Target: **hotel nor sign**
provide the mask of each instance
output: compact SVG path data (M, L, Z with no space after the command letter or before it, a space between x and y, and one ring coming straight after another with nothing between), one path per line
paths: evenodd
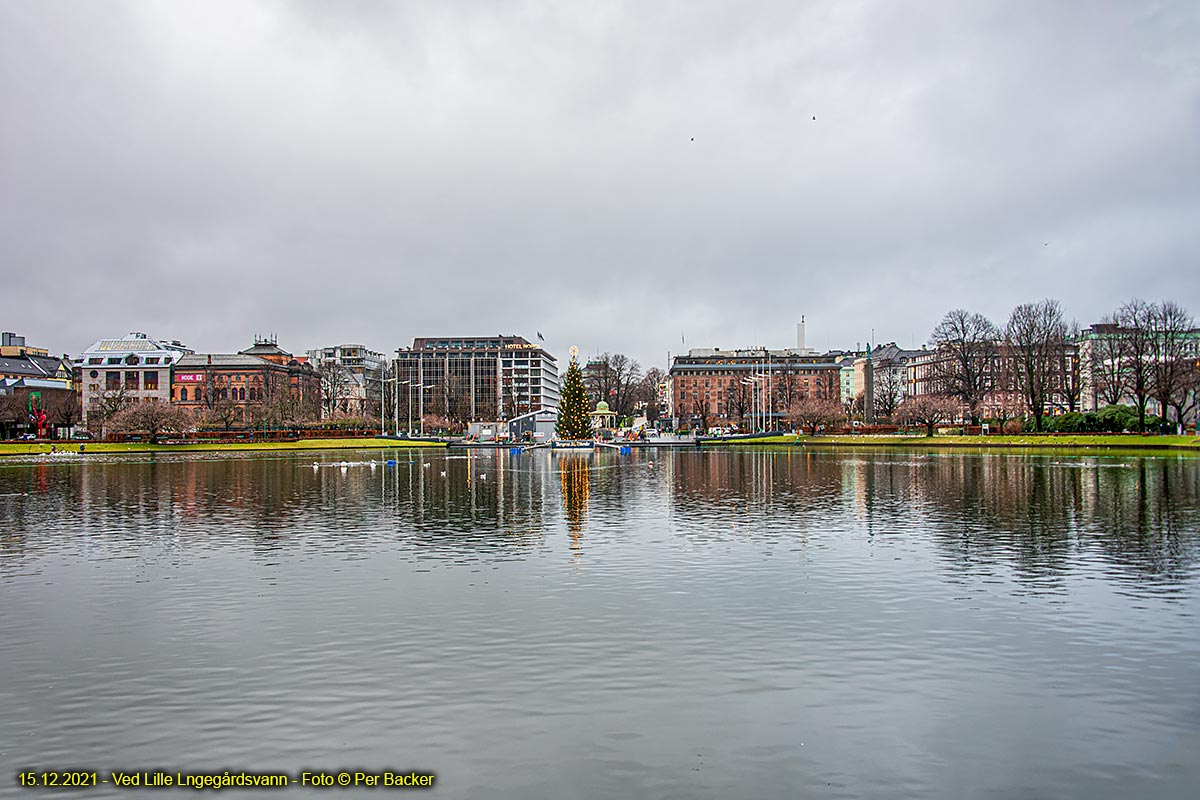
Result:
M204 373L177 373L174 377L175 382L204 382Z

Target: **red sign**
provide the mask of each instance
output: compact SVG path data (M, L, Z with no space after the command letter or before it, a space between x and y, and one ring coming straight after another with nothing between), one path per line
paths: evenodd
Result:
M173 379L177 382L204 382L204 373L176 373Z

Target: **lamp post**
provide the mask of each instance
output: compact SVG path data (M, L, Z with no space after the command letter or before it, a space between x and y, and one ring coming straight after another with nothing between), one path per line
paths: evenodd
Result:
M387 379L386 374L386 370L381 372L381 406L380 410L381 420L381 436L386 436L386 403L385 398ZM366 382L366 374L364 371L364 385Z
M424 427L423 400L424 391L437 385L435 381L434 383L424 384L418 386L418 397L420 404L420 433L422 439L425 436Z
M761 379L757 376L750 376L742 381L751 387L750 410L750 422L751 432L757 430L756 418L758 417L760 410L758 406L759 402L760 394L758 382Z
M411 387L412 381L410 379L397 384L397 390L396 413L397 417L396 422L396 426L398 431L398 385L405 385L409 387L406 391L406 406L408 419L405 436L408 437L411 435L411 395L412 391Z

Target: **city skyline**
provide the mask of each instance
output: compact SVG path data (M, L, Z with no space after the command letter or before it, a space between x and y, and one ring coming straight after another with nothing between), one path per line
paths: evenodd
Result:
M0 246L4 264L6 325L56 352L76 352L97 336L142 330L214 351L235 352L253 331L273 332L296 351L344 340L388 352L417 336L459 330L475 335L543 333L551 353L621 351L650 367L689 347L788 346L795 321L805 315L814 349L847 348L871 338L919 347L949 306L979 311L999 323L1018 304L1056 296L1080 324L1091 324L1133 295L1200 307L1197 270L1200 144L1198 17L1184 8L1119 3L1020 8L1005 4L775 4L692 3L645 9L411 7L267 3L66 5L51 2L0 7L0 97L13 124L0 129Z

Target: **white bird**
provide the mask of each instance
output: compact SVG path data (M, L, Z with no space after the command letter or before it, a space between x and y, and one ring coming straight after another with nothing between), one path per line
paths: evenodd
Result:
M480 474L480 479L482 480L486 480L487 476L486 474Z
M442 471L441 470L440 475L444 477L447 474L446 471Z

